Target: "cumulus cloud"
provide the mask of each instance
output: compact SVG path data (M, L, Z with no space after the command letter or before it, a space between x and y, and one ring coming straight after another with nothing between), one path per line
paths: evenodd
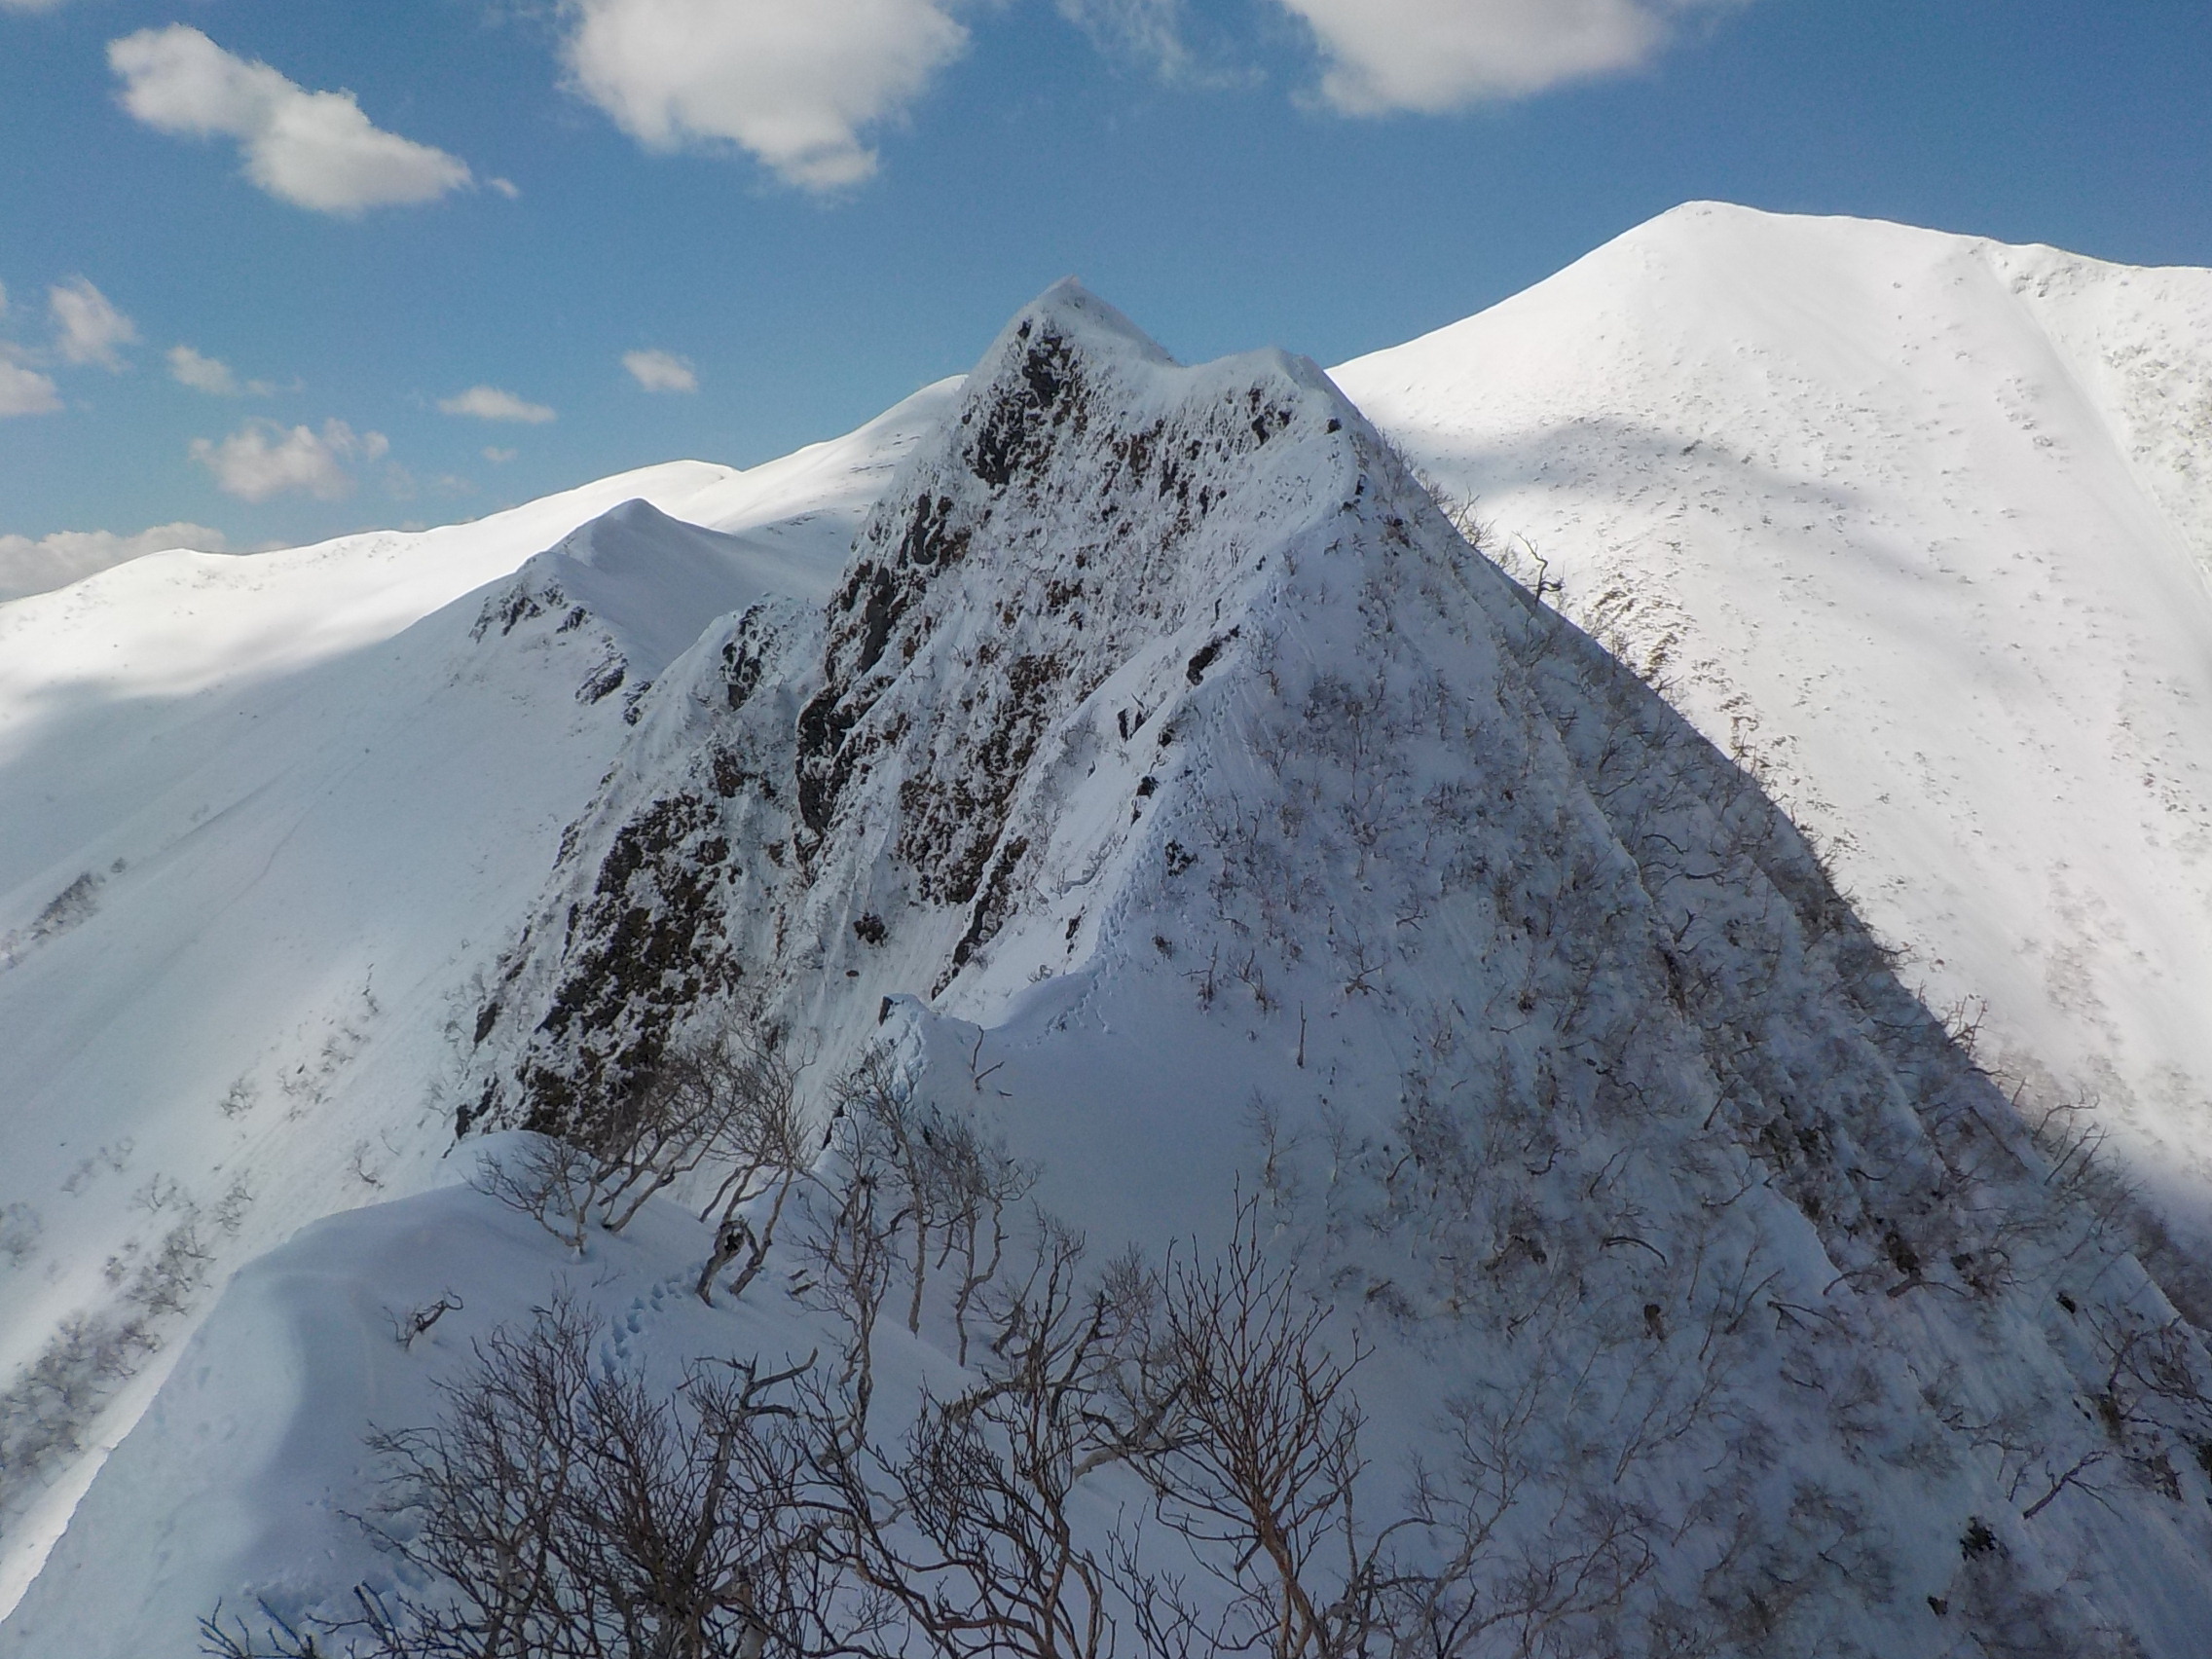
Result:
M495 446L487 446L481 452L484 458L494 464L504 464L516 459L519 452L512 448L502 448Z
M73 364L97 363L114 373L127 367L118 348L140 338L132 320L116 309L90 280L80 276L49 289L50 312L55 332L55 344L63 358Z
M0 535L0 603L55 589L145 554L176 548L217 553L229 551L228 539L217 530L179 521L127 536L104 531L56 533L36 540L20 535Z
M351 216L371 207L426 203L473 182L469 168L456 157L374 127L350 92L308 92L266 63L244 60L223 50L198 29L177 24L125 36L109 45L110 67L125 82L120 100L129 113L159 131L187 136L229 136L239 141L249 180L270 195L303 208Z
M305 493L321 499L338 499L351 493L356 484L348 462L373 462L388 453L388 441L375 430L357 434L344 421L327 420L319 433L302 424L287 429L272 421L256 420L219 442L203 438L192 440L190 457L209 469L223 491L250 502L260 502L282 493Z
M1629 70L1648 61L1665 44L1679 14L1695 8L1743 3L1739 0L1277 0L1310 25L1327 61L1320 91L1329 103L1346 114L1378 115L1395 111L1441 113L1480 102L1530 94L1560 84Z
M219 360L203 354L188 345L177 344L166 354L172 378L180 384L213 395L239 396L242 390L228 365Z
M570 0L573 25L564 48L571 85L650 150L674 151L687 144L735 143L791 184L813 191L835 191L872 175L878 159L861 136L867 128L901 116L939 70L965 51L968 32L935 0Z
M552 408L530 402L508 391L480 384L453 397L440 400L436 407L444 414L484 420L542 424L553 422L557 414Z
M0 419L55 412L62 408L54 380L25 366L11 356L10 349L0 343Z
M643 388L655 392L695 392L698 385L695 370L689 360L661 350L641 350L625 353L622 360L626 369Z

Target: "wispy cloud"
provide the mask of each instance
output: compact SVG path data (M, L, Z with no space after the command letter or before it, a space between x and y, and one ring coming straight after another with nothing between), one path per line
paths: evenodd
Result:
M104 570L153 552L184 547L203 552L228 552L230 543L220 531L180 521L126 535L103 531L56 533L35 540L20 535L0 535L0 602L59 588Z
M436 404L440 412L450 416L466 417L489 421L518 422L533 424L550 423L556 419L556 412L548 406L530 402L509 391L480 384Z
M1326 101L1343 113L1367 116L1396 112L1442 113L1482 102L1534 94L1556 86L1631 70L1648 61L1667 44L1681 14L1747 0L1276 0L1310 26L1327 63L1320 88Z
M327 420L319 433L302 424L286 429L275 422L256 420L220 441L194 439L189 449L192 459L208 468L223 491L253 503L286 493L302 493L325 500L343 498L356 487L348 463L376 461L388 453L388 441L378 431L356 434L345 421Z
M309 92L267 64L235 56L189 25L143 30L111 43L110 67L125 82L120 101L132 116L160 131L190 136L227 135L239 141L248 179L271 196L306 209L350 216L373 207L427 203L473 182L469 167L456 157L373 126L350 92Z
M878 157L863 136L869 129L903 115L940 69L966 50L968 32L935 0L569 0L573 24L565 49L572 86L645 147L666 152L696 144L731 143L749 152L784 181L825 193L852 186L874 174Z
M1081 28L1101 52L1154 68L1163 79L1174 81L1188 77L1193 57L1186 40L1183 0L1056 0L1060 15Z
M87 278L78 276L49 288L49 308L55 334L55 346L63 358L73 364L96 363L112 372L120 372L128 366L120 353L120 347L136 342L139 337L134 322L121 312Z
M648 392L695 392L698 385L695 369L689 360L661 350L641 350L627 352L622 359L624 366L637 383Z

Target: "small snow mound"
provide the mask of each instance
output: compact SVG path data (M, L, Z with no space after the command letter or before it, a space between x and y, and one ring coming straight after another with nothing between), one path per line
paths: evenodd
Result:
M777 594L811 597L819 584L812 571L755 538L706 529L673 518L644 498L633 498L590 521L523 566L512 594L537 597L547 609L565 609L576 627L587 617L605 631L633 680L653 680L693 644L713 619Z

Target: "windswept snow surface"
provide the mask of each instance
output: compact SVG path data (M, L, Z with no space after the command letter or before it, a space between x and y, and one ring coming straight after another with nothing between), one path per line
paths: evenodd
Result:
M214 1284L246 1256L319 1216L419 1185L449 1139L438 1092L474 975L496 958L540 885L567 824L622 744L639 694L714 616L770 594L819 599L886 475L951 395L939 386L849 436L745 472L684 461L629 473L469 525L248 557L158 554L0 608L0 1604L12 1604L112 1438L130 1422Z
M1978 1051L2037 1109L2083 1102L2200 1252L2212 1250L2212 271L2138 269L1871 221L1784 217L1701 203L1662 216L1480 316L1332 371L1348 395L1428 473L1472 502L1499 550L1565 588L1555 601L1627 659L1656 674L1708 737L1753 759L1881 934L1912 953L1906 973L1936 1008L1979 1022Z

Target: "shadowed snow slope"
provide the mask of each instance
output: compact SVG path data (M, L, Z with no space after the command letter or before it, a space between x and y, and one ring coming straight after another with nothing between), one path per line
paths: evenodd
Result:
M621 745L638 691L716 615L770 593L819 599L885 475L949 394L939 387L853 435L746 472L683 461L629 474L465 526L242 558L156 554L55 593L0 606L0 1607L13 1600L109 1440L130 1421L200 1300L236 1261L324 1213L415 1185L446 1137L424 1127L471 977L497 956L541 883L561 833Z
M1908 975L1937 1008L1980 1009L1979 1052L2038 1108L2086 1101L2130 1165L2204 1248L2212 1244L2212 271L2144 270L1867 221L1789 218L1697 203L1641 227L1544 283L1469 320L1334 371L1347 394L1427 472L1473 502L1502 549L1539 554L1567 612L1668 684L1670 695L1715 743L1738 747L1830 855L1872 924L1911 953Z

